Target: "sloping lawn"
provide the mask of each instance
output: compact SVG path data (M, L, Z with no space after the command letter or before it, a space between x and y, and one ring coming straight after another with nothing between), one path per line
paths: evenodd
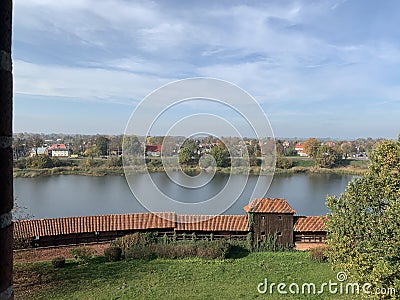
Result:
M346 296L330 295L327 291L322 295L293 295L289 291L287 295L278 294L275 287L274 294L258 294L257 285L267 277L269 283L296 283L300 285L305 282L311 282L316 284L318 290L321 284L330 280L337 282L336 273L332 271L329 263L320 263L309 260L307 252L293 252L265 253L252 253L242 258L221 260L183 259L172 260L168 259L157 259L149 261L131 260L116 262L105 262L103 257L94 257L88 265L79 265L72 261L68 261L65 267L60 269L54 269L50 262L40 263L19 264L15 266L15 281L16 299L167 299L339 299L356 299L355 295Z

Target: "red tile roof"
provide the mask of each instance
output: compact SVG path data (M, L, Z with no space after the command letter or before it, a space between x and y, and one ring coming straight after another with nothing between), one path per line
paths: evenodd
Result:
M26 237L47 236L80 233L110 231L133 230L160 229L173 228L175 227L176 213L158 213L154 214L150 213L139 213L135 214L106 215L98 216L72 217L64 218L29 220L14 221L14 237Z
M67 148L65 144L55 144L51 145L49 148L48 146L48 150L64 149L65 149Z
M243 215L220 215L216 216L196 215L177 215L177 225L176 230L185 231L249 231L247 217Z
M325 225L324 220L326 220L326 217L314 216L302 216L300 217L295 217L294 231L297 232L312 232L325 231Z
M149 152L161 152L161 150L162 146L158 145L147 145L149 144L145 145L146 150L144 151Z
M297 212L289 205L285 199L277 198L257 198L252 201L248 205L243 208L247 212L272 213L286 213L293 214Z

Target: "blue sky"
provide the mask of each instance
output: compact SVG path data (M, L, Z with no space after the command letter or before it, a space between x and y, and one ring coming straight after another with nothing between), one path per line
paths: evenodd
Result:
M339 138L374 137L396 137L400 130L400 34L399 28L400 6L399 1L354 1L350 0L320 1L196 1L50 0L14 0L13 58L14 62L14 130L32 132L95 133L118 134L123 132L130 115L138 103L153 90L169 82L190 77L212 77L232 82L250 93L259 103L270 121L276 136L295 137L335 137Z

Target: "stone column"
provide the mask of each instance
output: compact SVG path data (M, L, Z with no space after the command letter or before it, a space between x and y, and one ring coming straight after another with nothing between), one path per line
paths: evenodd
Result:
M13 299L12 278L13 256L12 258L13 232L13 228L11 211L13 207L13 181L12 158L12 92L13 94L12 79L11 43L12 25L12 0L1 0L0 3L0 300L4 300Z

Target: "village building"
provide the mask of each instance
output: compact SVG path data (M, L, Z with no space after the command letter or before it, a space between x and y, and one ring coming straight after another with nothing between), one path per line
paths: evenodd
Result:
M150 156L157 157L161 156L161 149L162 147L158 145L152 145L146 144L145 147L145 152L147 156Z
M304 143L297 143L295 146L295 150L296 150L298 155L302 157L307 157L308 155L308 154L304 152Z
M69 157L69 156L71 153L71 151L67 148L65 144L54 144L47 148L47 150L50 156L55 157Z
M47 149L46 147L38 147L36 148L32 148L29 155L31 157L38 155L46 155L48 154Z

